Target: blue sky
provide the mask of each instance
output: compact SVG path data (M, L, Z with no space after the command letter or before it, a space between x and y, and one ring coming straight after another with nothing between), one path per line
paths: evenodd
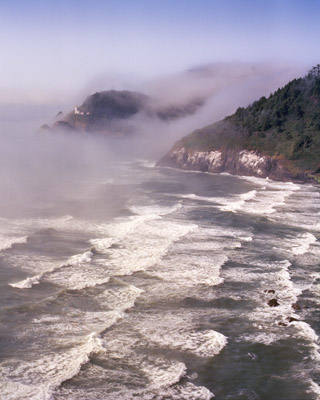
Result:
M183 70L196 65L220 61L285 61L309 66L320 62L319 46L320 34L320 0L182 0L110 0L41 0L20 1L16 0L0 0L0 102L15 102L19 101L50 102L79 90L96 77L105 74L122 74L142 79Z

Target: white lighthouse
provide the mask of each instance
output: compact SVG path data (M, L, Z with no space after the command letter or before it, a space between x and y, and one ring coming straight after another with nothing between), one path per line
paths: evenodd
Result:
M75 106L74 110L74 114L79 115L83 114L83 112L79 111L78 106Z
M83 112L78 109L78 106L75 106L74 110L74 114L77 115L89 115L90 113L91 112L87 112L85 113Z

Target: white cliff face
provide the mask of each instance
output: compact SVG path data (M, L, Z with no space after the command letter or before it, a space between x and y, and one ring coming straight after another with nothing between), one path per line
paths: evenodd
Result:
M263 156L256 152L247 150L227 152L222 152L218 150L204 152L206 151L192 151L182 147L183 148L173 149L169 154L171 161L177 166L182 169L186 169L213 172L224 172L250 174L263 177L267 176L271 158L267 156Z
M185 159L186 156L188 159L189 154L186 150L185 148L181 148L177 150L173 150L170 154L171 158L181 167L183 167Z
M197 151L183 147L172 149L168 154L159 161L158 165L166 166L188 170L216 173L226 172L237 175L252 176L256 176L262 178L268 178L276 180L285 181L306 182L310 181L310 177L305 173L292 174L281 161L268 155L262 155L256 151L244 150L237 150L229 149L209 151Z
M222 165L222 158L221 151L199 152L201 151L193 152L194 153L189 152L184 148L180 148L171 152L171 158L178 164L180 168L185 169L202 169L206 168L209 171L215 171L220 169Z
M194 166L199 165L204 165L208 166L208 170L214 170L221 167L221 152L219 151L213 151L209 152L197 152L189 156L187 160L188 165Z
M267 164L268 159L264 156L262 156L254 152L245 150L239 153L239 163L242 168L245 169L253 171L258 175L264 175L264 170Z

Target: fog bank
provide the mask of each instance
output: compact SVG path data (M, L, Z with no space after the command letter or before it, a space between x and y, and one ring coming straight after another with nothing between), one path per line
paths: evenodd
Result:
M59 199L76 198L90 195L90 183L110 178L118 172L113 169L114 162L135 158L144 158L156 160L169 150L175 141L194 130L216 121L236 111L239 106L245 106L263 96L267 96L293 78L303 75L306 71L303 67L273 63L265 64L235 63L218 63L192 69L178 74L164 76L144 82L131 82L129 89L138 90L150 97L150 107L155 109L180 107L199 99L201 104L194 113L175 119L161 120L144 113L139 113L128 120L119 122L119 128L128 123L133 133L129 136L109 139L104 136L81 132L77 134L68 132L36 132L43 123L50 123L61 108L55 105L2 105L0 112L1 117L0 134L2 145L0 149L0 206L8 211L33 207L49 207L51 203ZM100 80L101 86L99 90L122 89L119 76L117 85L110 77L105 81ZM74 105L63 100L63 112L69 112ZM76 101L80 104L85 100L83 91ZM86 87L87 94L92 94L94 87ZM70 95L69 99L77 98ZM130 82L126 76L125 82Z

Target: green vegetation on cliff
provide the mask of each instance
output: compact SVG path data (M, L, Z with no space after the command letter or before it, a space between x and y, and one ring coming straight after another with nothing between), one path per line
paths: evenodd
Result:
M195 131L181 140L177 145L200 150L222 149L226 148L256 150L263 154L267 154L284 160L288 168L308 171L314 174L320 174L320 65L317 65L303 78L293 80L267 98L263 97L246 108L238 108L235 114L228 116L224 120Z

